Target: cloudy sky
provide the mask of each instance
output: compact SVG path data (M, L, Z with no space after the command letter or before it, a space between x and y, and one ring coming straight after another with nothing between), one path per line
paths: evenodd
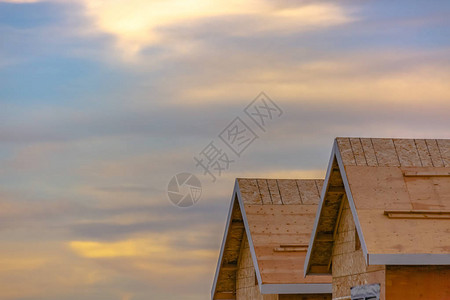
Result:
M315 178L324 177L333 139L337 136L450 138L450 3L446 1L408 1L188 0L0 0L0 299L79 300L208 299L235 177ZM165 191L172 176L181 172L192 172L201 180L203 191L201 200L193 207L181 209L171 204ZM235 117L240 117L259 137L238 157L225 148L218 136ZM214 182L193 161L211 141L217 143L233 162ZM273 118L263 131L245 115L244 109L263 90L285 113Z

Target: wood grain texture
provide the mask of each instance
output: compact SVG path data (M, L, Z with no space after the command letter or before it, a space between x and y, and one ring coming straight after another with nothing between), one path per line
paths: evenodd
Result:
M384 139L380 138L378 139L372 139L372 142L375 152L377 158L378 166L400 166L400 164L398 156L392 139Z
M356 163L355 159L349 138L336 138L341 157L343 161L344 165L356 165Z
M373 149L372 140L369 138L360 138L361 144L362 145L366 161L368 166L378 166L378 164L374 148Z
M406 172L448 172L450 168L420 167L385 167L381 168L350 166L347 170L347 175L356 209L369 253L388 254L412 254L423 253L444 254L450 252L450 219L390 219L384 214L384 210L450 210L450 177L406 177L402 175Z
M352 148L355 159L356 165L366 166L367 164L366 158L365 156L363 147L359 138L350 138L349 141L350 139L351 148Z
M273 179L268 179L265 181L267 181L271 197L272 201L272 204L283 204L281 199L281 195L280 194L277 180Z
M436 140L432 139L427 139L426 142L429 153L434 167L444 167L444 165L439 148L437 143Z
M230 266L237 266L238 260L244 234L244 228L242 225L242 216L237 199L233 199L234 203L233 204L231 219L233 221L229 225L228 234L225 241L223 257L220 263L222 267L217 271L219 272L217 282L215 294L218 296L214 299L227 299L227 295L234 296L236 291L236 280L237 278L236 269L230 268Z
M263 204L272 204L272 200L269 189L268 184L266 179L257 179L257 183Z
M277 180L281 198L282 203L286 205L295 204L300 204L302 203L297 185L296 181L287 179L286 180L282 179L278 179L280 180Z
M450 299L450 266L388 266L386 272L386 299L400 299L417 300L440 299L438 300Z
M432 167L433 165L433 163L431 159L431 156L428 150L428 147L425 140L423 139L416 139L415 142L418 152L421 162L423 167Z
M398 157L401 166L410 167L411 166L417 167L421 167L422 165L415 143L413 139L395 139L393 140Z
M438 139L437 142L440 153L445 167L450 167L450 140L446 139Z
M450 166L450 139L441 139L437 140L433 139L402 139L380 138L336 138L338 148L345 166L367 166L390 167L396 166L409 167L441 167Z
M249 179L239 178L237 179L239 186L239 190L242 196L244 203L249 204L262 204L262 201L259 189L257 183L256 179Z
M264 283L280 284L287 283L329 283L331 278L327 276L309 276L304 279L303 272L303 266L306 252L281 252L275 251L275 248L285 245L308 245L310 238L317 208L317 205L301 205L303 204L291 205L245 205L245 209L249 225L251 235L262 277ZM316 185L312 185L311 188L317 191Z
M239 255L239 259L237 272L236 287L236 300L245 300L249 299L254 300L264 300L264 296L260 293L259 288L255 279L255 270L250 250L247 236L244 233L244 238L242 244Z
M316 212L319 196L318 186L323 185L323 180L314 179L308 180L285 179L281 180L267 179L238 179L238 185L247 218L249 228L263 282L271 284L294 284L331 283L331 276L312 276L305 279L303 275L303 267L306 251L276 251L276 249L288 245L287 249L301 245L308 246ZM239 204L235 199L229 229L224 248L224 253L219 272L215 299L226 299L235 295L236 299L245 299L270 300L277 299L278 295L261 295L258 287L255 283L255 272L247 238L245 232ZM306 203L302 205L302 194Z
M301 197L303 205L304 204L310 204L317 205L319 204L320 196L316 183L316 180L297 180L297 184Z
M367 266L361 249L356 249L356 232L355 225L348 201L343 202L343 208L332 253L332 267L333 289L333 298L338 298L350 296L350 287L366 284L381 283L381 299L385 299L385 266Z

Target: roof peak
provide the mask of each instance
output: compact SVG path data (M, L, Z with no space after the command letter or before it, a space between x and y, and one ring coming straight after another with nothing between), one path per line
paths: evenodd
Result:
M383 167L450 167L450 139L412 139L390 138L367 138L337 137L335 140L344 165L370 166Z

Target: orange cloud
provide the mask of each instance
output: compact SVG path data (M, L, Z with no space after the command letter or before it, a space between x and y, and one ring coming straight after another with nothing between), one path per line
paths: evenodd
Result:
M317 4L291 8L277 9L266 1L256 0L227 1L221 0L195 0L191 1L179 0L154 1L142 0L122 0L116 1L84 0L86 13L93 18L98 30L114 35L117 39L117 45L126 57L134 57L143 47L168 42L165 38L160 29L170 26L195 22L204 18L241 15L257 17L260 21L256 24L241 28L238 34L251 34L262 31L285 30L292 31L304 29L311 27L325 27L345 23L352 20L343 9L335 4Z

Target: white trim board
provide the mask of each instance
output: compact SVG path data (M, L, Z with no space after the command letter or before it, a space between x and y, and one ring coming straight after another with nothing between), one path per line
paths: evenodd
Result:
M251 236L250 228L248 222L245 210L244 205L240 191L238 187L238 182L236 178L235 188L237 193L237 195L238 201L241 212L243 218L244 226L246 233L248 241L252 259L258 283L261 291L261 287L262 281L259 266L257 260L255 251L253 243Z
M336 152L336 157L339 167L342 179L344 184L345 190L355 225L361 244L361 248L363 251L365 261L367 266L369 264L368 257L368 251L362 230L357 213L357 212L351 191L348 181L345 169L339 149L335 139L334 146L336 149L335 154Z
M324 202L324 197L326 193L330 176L331 176L331 173L333 162L335 155L335 150L334 146L333 146L328 166L327 171L322 189L320 196L320 200L316 214L316 216L314 222L313 229L310 240L307 252L305 259L304 268L304 277L306 277L310 265L309 264L312 248L315 238L317 234L317 228Z
M450 265L450 254L368 254L368 260L370 265Z
M304 274L305 278L308 273L310 265L310 258L315 239L320 218L324 203L327 190L328 189L329 181L332 171L332 166L335 158L336 159L341 175L344 185L345 190L349 204L360 240L366 264L368 264L368 252L367 248L361 227L358 217L355 205L353 199L342 159L337 143L336 138L333 144L332 151L328 166L323 188L321 193L319 206L317 211L312 234L311 239L309 244L304 266Z
M332 294L332 283L329 284L263 284L261 287L261 294Z
M231 223L231 218L234 206L236 196L237 182L236 180L231 199L231 203L229 208L228 215L221 246L218 262L216 268L216 270L212 287L211 292L211 299L214 299L214 295L216 290L218 277L223 258L224 250L226 241L230 227Z

